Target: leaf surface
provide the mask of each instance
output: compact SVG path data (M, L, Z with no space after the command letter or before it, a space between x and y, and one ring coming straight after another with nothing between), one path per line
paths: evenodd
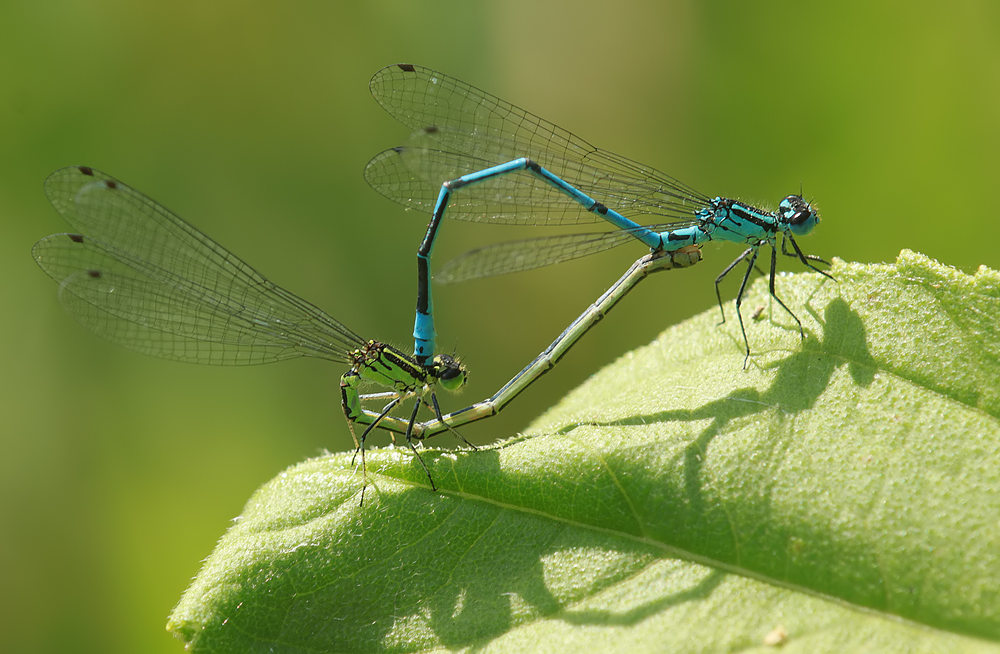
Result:
M405 448L374 450L367 455L369 483L363 507L357 506L363 478L344 453L294 465L256 492L175 609L168 627L195 652L423 652L470 649L494 652L766 651L783 644L784 651L1000 652L1000 294L1000 274L983 268L972 277L905 250L894 264L866 265L835 262L836 284L813 274L779 278L777 291L805 324L806 340L758 281L744 302L753 357L743 371L742 339L734 319L717 328L718 310L695 317L604 369L519 436L482 451L424 450L439 490L431 493L421 468ZM773 309L751 321L756 306Z

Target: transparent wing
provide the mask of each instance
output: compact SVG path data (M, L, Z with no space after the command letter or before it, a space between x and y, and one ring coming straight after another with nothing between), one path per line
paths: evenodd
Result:
M463 188L452 194L446 215L451 218L475 222L518 225L558 225L603 222L600 218L542 180L524 171L494 177ZM416 143L420 140L416 135L409 145L390 149L376 155L366 166L365 178L377 192L407 208L432 213L443 182L492 167L495 163L470 156L436 149ZM633 216L640 213L638 204L619 201L614 208L625 216ZM678 214L673 227L694 223L691 214L704 204Z
M469 251L446 263L433 278L440 283L450 283L528 270L572 260L605 251L636 240L631 230L618 230L610 232L573 234L530 239L500 243ZM661 231L666 228L667 224L646 226L652 231Z
M419 153L437 151L442 154L415 157L404 167L417 183L432 182L434 197L443 181L522 157L529 157L570 184L623 215L653 214L682 220L709 203L710 199L671 177L652 168L595 147L566 130L466 83L420 66L397 64L382 69L371 79L370 92L385 110L431 145L412 149ZM520 181L510 182L494 180L463 189L448 215L465 220L504 222L511 213L523 214L525 224L562 224L595 222L601 220L527 173L518 173L500 178ZM368 181L382 194L406 205L412 196L401 193L406 185L388 183L394 176L382 170L395 166L377 157L369 165ZM490 189L493 184L526 184L556 198L546 202L535 201L540 195L522 189L503 205L494 204L496 197L505 197L503 192ZM441 158L452 155L454 168L439 167ZM447 169L459 174L437 176Z
M59 297L66 310L90 331L128 349L175 360L225 365L256 364L303 356L309 356L351 363L347 353L365 342L359 336L311 304L267 280L233 254L154 201L117 180L87 167L70 167L55 172L46 180L46 192L54 207L82 234L57 234L38 241L32 252L37 264L60 285Z

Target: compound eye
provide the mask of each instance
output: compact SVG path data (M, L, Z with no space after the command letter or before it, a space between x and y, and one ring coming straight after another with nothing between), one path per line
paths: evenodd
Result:
M788 221L790 225L799 225L803 223L810 218L812 212L806 211L797 211L792 215Z
M439 379L447 381L455 378L463 374L464 374L461 368L457 366L449 366L444 369L439 376Z
M467 382L468 374L464 366L458 361L452 357L447 355L437 355L434 360L434 375L443 388L453 391L459 389Z
M443 389L450 391L455 391L463 387L467 381L467 373L462 367L454 367L446 370L437 378Z

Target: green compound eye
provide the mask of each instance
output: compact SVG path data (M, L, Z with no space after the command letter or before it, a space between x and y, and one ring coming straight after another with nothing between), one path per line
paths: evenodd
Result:
M449 355L436 355L433 361L433 368L434 374L442 388L449 391L455 391L464 386L468 379L468 373L465 367L457 360Z
M93 168L78 166L58 170L45 181L46 194L53 205L79 233L53 235L39 241L31 251L38 265L60 285L60 298L67 310L92 332L129 349L174 360L217 365L262 364L306 355L351 366L341 378L341 405L362 459L366 436L375 428L406 435L412 452L423 467L433 490L435 483L411 441L426 437L417 409L431 407L440 418L435 388L457 389L466 383L465 369L452 357L440 357L431 371L411 355L374 340L365 339L307 301L268 281L242 260L174 214L131 187ZM407 420L391 413L402 402L417 400ZM377 394L361 394L365 385L379 386ZM378 412L365 404L380 399ZM463 440L459 433L447 425L447 429Z

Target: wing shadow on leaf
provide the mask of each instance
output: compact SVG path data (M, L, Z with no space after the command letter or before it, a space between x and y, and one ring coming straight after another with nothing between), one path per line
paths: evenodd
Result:
M243 517L225 536L171 618L171 630L201 651L246 651L266 643L274 651L394 651L387 643L406 643L405 652L430 647L477 648L521 625L552 618L580 624L634 624L678 604L706 598L727 574L709 570L692 576L689 564L665 558L657 546L493 502L475 501L461 493L431 493L385 475L361 507L357 507L358 477L345 469L331 470L334 456L302 463L261 489L250 501ZM519 482L499 470L500 449L456 459L451 452L432 453L426 458L442 488L459 486L469 474L510 484ZM620 611L587 610L588 600L621 594L638 580L665 589L659 594L628 593ZM400 460L405 476L423 474Z
M692 577L690 565L666 555L661 543L684 547L685 520L716 520L717 514L703 499L702 467L710 444L734 420L767 411L786 419L813 406L837 368L846 364L857 385L871 384L874 368L861 319L839 298L826 307L824 340L808 339L801 350L773 365L778 370L768 390L741 389L692 411L664 411L601 424L608 426L710 420L695 440L680 448L686 498L667 503L662 484L651 487L652 496L632 499L608 478L636 476L626 462L603 458L605 466L593 466L594 458L553 457L543 438L519 439L521 457L515 465L501 465L506 444L465 457L449 451L425 450L423 456L442 492L427 493L425 476L410 456L392 450L372 451L368 459L370 487L363 507L357 507L358 474L331 464L346 454L301 463L261 489L250 501L241 520L226 535L172 617L173 630L207 648L215 638L231 639L237 631L244 643L279 643L289 651L384 651L389 642L414 647L476 648L525 623L554 618L577 624L635 624L679 604L707 597L729 573L711 569ZM213 597L211 610L219 630L185 618L185 601L198 602L201 586L227 589ZM589 600L619 593L639 578L665 590L631 596L614 610L589 609ZM643 520L664 505L687 508L654 524ZM718 560L733 560L728 551L719 551ZM564 427L562 434L585 425Z
M863 322L858 314L849 308L843 299L837 298L829 303L824 313L824 337L822 343L812 337L807 338L800 350L769 367L778 371L771 386L763 393L754 388L737 389L724 398L708 403L695 410L664 411L611 421L568 424L557 431L565 435L582 426L628 426L645 425L655 422L698 421L709 419L713 421L688 448L693 453L704 453L712 440L733 420L776 409L782 414L788 416L810 409L827 387L835 370L846 363L855 384L866 388L874 379L876 363L867 346Z
M425 493L395 492L387 488L370 529L386 529L386 520L406 531L418 529L421 535L401 533L388 539L392 542L420 543L420 547L391 554L398 564L410 556L416 557L393 571L413 579L393 594L393 612L382 625L372 621L369 644L382 643L400 615L423 615L437 645L452 649L481 645L528 622L553 618L573 624L634 625L674 606L707 598L728 574L710 570L693 578L687 564L663 558L663 550L628 538L596 533L585 525L573 526L553 521L551 515L532 515L521 512L516 505L497 506L442 496L424 506ZM470 478L492 480L507 486L531 485L531 471L520 480L517 473L501 469L499 453L501 448L477 452L475 456L456 460L451 452L430 453L426 460L442 487L461 489ZM657 584L670 589L651 600L644 596L630 597L620 612L573 607L632 583L642 576L644 585ZM441 559L449 570L444 583L434 584L435 571L425 571L428 557ZM391 515L413 513L416 504L420 512L434 517L416 526L392 519ZM497 498L504 492L479 487L466 497ZM410 465L409 472L417 482L423 473ZM364 554L377 560L381 556L366 549ZM572 589L558 588L570 578Z
M810 409L827 388L835 370L846 364L855 384L866 388L874 379L876 364L867 345L864 325L859 315L840 297L827 304L822 320L816 315L817 321L825 327L822 342L810 336L795 353L771 365L777 372L770 386L763 392L751 387L734 390L724 397L693 410L671 410L633 416L611 421L568 424L555 433L568 434L581 427L641 426L657 423L708 421L708 425L684 449L683 467L686 475L686 505L694 515L703 515L706 509L703 491L705 482L702 471L711 443L735 421L767 413L777 425L770 430L779 432L781 424ZM772 442L771 460L781 460L780 448L787 446L787 440L775 437Z

